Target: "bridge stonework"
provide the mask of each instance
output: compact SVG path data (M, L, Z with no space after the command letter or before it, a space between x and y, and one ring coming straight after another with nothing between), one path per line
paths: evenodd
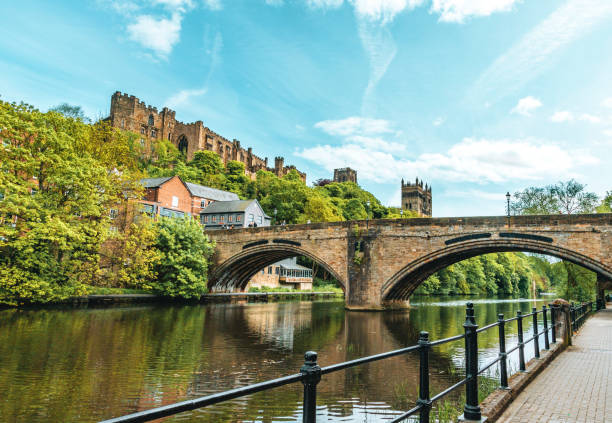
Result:
M360 221L265 227L206 232L217 245L210 272L209 287L211 291L225 292L242 291L253 274L276 261L297 255L305 255L315 260L339 280L345 292L346 306L350 309L376 310L406 306L410 295L428 276L449 265L467 258L490 252L523 251L547 254L573 262L596 272L600 280L612 281L612 214L568 215L495 217L478 217Z

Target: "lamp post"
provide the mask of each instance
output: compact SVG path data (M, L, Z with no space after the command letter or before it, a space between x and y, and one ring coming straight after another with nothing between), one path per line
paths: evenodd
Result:
M403 209L400 208L400 215L402 219L403 217Z
M510 218L510 203L511 195L508 191L506 195L507 203L507 217Z
M277 223L277 210L276 207L273 211L274 215L274 225L278 224Z
M366 203L367 208L366 209L366 227L368 230L369 226L369 216L370 204L371 204L369 200Z

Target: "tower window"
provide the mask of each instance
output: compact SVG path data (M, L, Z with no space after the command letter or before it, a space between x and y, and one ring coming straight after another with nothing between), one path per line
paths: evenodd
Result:
M150 114L148 120L148 124L149 126L153 126L154 124L154 118L153 114Z
M180 136L178 146L179 151L183 154L187 154L188 146L188 142L187 138L183 135Z

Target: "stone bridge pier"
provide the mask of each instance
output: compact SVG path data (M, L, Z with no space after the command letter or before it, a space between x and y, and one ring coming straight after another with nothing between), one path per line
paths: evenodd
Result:
M316 261L338 280L344 290L347 308L357 310L380 310L407 306L409 297L424 280L437 271L456 262L485 253L519 251L547 254L578 264L596 272L600 281L600 291L612 281L612 214L591 215L556 215L544 216L429 218L394 220L356 221L252 228L206 232L218 244L210 271L209 285L210 291L223 292L243 291L251 277L266 266L282 259L298 255L304 255Z

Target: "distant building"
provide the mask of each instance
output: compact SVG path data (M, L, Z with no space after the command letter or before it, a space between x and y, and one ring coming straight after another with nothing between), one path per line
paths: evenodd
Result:
M357 184L357 172L349 167L344 168L336 169L334 171L334 182L352 182Z
M401 208L406 211L410 211L415 212L424 217L432 217L432 192L431 187L416 178L416 182L413 184L409 182L404 182L403 178L401 182L401 202L402 200Z
M251 200L239 200L214 202L200 212L200 223L204 225L206 229L243 228L253 226L270 226L271 218L267 216L257 199Z
M247 289L251 287L267 287L271 288L286 287L302 290L311 290L313 283L312 270L303 266L297 264L297 258L293 257L278 262L263 269L253 276L247 285Z

